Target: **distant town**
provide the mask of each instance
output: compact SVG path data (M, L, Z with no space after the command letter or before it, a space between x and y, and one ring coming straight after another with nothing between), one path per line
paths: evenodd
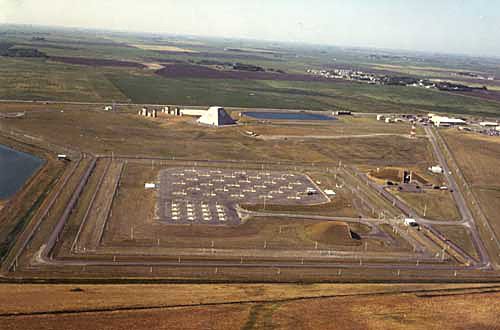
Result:
M343 69L337 68L332 70L327 70L307 69L307 73L324 77L324 78L337 79L365 82L370 84L391 85L406 86L428 88L434 88L445 91L464 91L487 90L487 86L475 87L444 81L435 81L428 79L421 79L409 76L393 76L371 73L349 69ZM469 72L457 72L456 75L466 76L482 80L494 80L494 77L485 77Z

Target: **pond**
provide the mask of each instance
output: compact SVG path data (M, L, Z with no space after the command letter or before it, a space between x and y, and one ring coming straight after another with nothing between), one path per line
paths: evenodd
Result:
M2 145L0 145L0 199L7 199L16 193L44 162L43 160L29 154L12 149Z
M243 112L243 114L253 118L262 119L288 120L335 120L337 118L324 115L318 114L298 112Z

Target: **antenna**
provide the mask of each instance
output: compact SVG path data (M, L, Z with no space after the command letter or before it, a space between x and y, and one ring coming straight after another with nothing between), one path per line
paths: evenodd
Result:
M410 133L410 138L415 139L416 139L416 126L414 125L412 125Z

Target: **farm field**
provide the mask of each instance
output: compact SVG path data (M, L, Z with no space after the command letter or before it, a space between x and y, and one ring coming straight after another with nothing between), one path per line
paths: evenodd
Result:
M133 76L117 75L110 75L109 79L125 94L135 102L142 103L148 100L154 100L154 103L173 103L190 105L213 104L223 104L228 107L235 106L269 108L286 108L320 110L348 109L352 111L363 112L440 112L470 114L468 108L474 108L474 113L495 115L497 108L495 103L482 100L421 89L392 86L377 86L339 81L325 82L316 82L257 80L216 79L211 79L208 87L204 74L183 79L178 78L174 73L165 78L153 75L137 75Z
M105 78L103 71L97 70L89 70L84 67L45 61L40 59L26 59L8 58L0 57L0 72L2 76L0 83L0 98L5 99L37 100L64 100L93 102L110 102L111 100L128 102L128 98L124 95L112 84Z
M472 97L418 88L373 85L326 78L307 74L307 69L327 69L332 67L331 56L336 56L338 68L360 67L367 70L379 70L394 75L411 72L419 76L435 78L444 77L458 70L454 64L445 67L414 62L391 64L384 60L373 58L345 49L327 48L321 51L299 46L287 45L278 49L256 42L236 47L226 40L184 40L180 38L167 37L154 40L134 35L89 35L83 32L68 33L51 31L41 40L33 39L29 32L16 33L9 29L2 37L0 42L26 48L36 48L47 55L48 59L0 57L2 78L0 98L30 100L35 99L50 100L152 103L194 105L212 105L272 108L298 108L313 110L327 110L346 109L359 112L436 112L498 116L498 99L493 91L479 97ZM240 63L257 66L266 71L259 72L219 69L235 63ZM482 72L484 68L479 68L471 64L471 72ZM492 71L495 67L492 62L486 66Z
M410 285L379 284L351 285L325 284L303 285L249 285L116 285L106 286L80 285L81 292L71 290L77 286L63 285L48 287L44 285L3 285L0 290L11 298L8 304L2 304L2 315L9 313L23 313L24 315L0 316L0 325L5 329L25 329L35 327L39 329L85 329L89 322L97 327L112 329L149 325L157 329L196 329L200 326L208 326L212 329L259 328L271 326L278 329L294 327L298 324L304 329L364 329L368 327L383 327L387 329L418 329L439 324L441 329L456 329L465 324L468 329L497 329L499 325L495 313L495 301L499 296L497 287L474 285L438 285L434 284ZM40 297L42 303L35 306L25 304L28 298ZM465 318L461 311L452 307L458 305L471 312ZM323 316L336 312L335 322ZM51 311L73 311L57 315L50 315ZM39 312L43 315L29 315ZM81 304L80 299L85 299L85 303ZM92 312L93 308L102 310Z

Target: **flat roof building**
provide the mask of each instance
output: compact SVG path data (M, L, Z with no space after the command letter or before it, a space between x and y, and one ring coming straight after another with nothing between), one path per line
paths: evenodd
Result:
M448 127L454 125L463 125L467 124L466 121L462 120L462 119L446 117L444 116L432 115L431 117L430 115L430 120L435 126L440 127Z
M480 122L479 125L485 127L496 127L500 125L496 122Z

